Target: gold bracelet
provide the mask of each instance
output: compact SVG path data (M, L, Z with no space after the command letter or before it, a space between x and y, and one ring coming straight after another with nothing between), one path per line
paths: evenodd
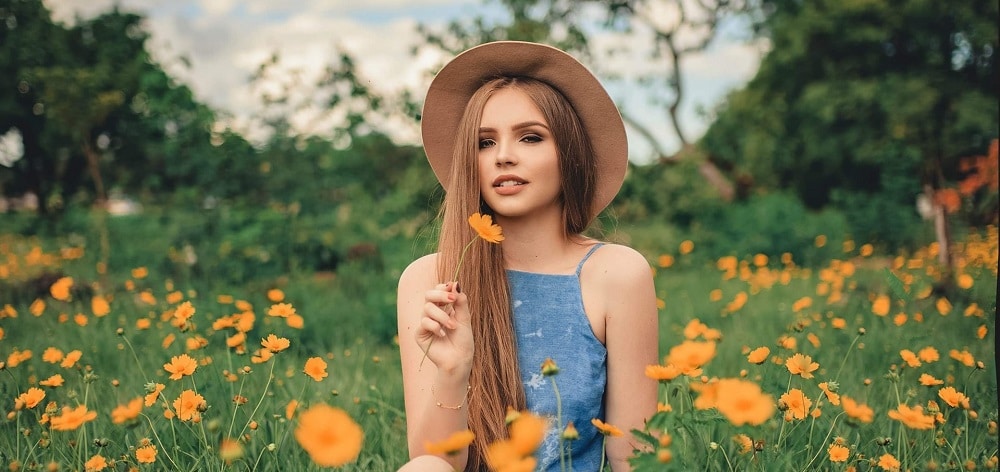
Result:
M432 398L433 396L436 406L442 408L453 410L461 410L467 402L468 398L469 391L471 391L471 385L467 385L467 389L461 403L459 405L455 406L446 405L437 400L435 390L435 386L432 382L431 387Z

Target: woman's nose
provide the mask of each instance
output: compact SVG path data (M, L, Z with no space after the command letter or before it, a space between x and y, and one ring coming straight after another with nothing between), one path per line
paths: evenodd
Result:
M517 162L512 143L502 141L497 144L496 161L496 167L502 167L506 165L513 165Z

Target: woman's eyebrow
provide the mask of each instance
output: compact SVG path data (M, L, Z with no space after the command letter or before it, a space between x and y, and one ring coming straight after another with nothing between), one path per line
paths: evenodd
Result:
M549 128L545 123L538 121L532 120L515 124L511 129L518 130L534 126L539 126L545 128L547 131ZM479 130L481 132L495 132L496 130L490 127L480 127Z

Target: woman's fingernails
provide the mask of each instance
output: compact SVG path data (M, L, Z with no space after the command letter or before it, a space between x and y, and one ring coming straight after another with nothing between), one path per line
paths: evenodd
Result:
M446 335L445 331L442 328L439 332L439 333L441 337L445 337Z

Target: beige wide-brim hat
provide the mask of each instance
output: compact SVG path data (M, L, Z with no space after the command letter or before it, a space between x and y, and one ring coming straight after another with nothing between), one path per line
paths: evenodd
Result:
M516 41L500 41L483 44L464 51L448 63L433 79L424 102L421 121L423 145L430 164L438 180L446 190L450 176L456 135L466 104L477 89L489 80L503 76L530 77L548 84L563 94L575 110L589 138L596 157L596 185L591 215L596 216L611 202L620 189L627 169L628 155L626 131L618 109L598 79L583 65L572 56L556 48L542 44Z

